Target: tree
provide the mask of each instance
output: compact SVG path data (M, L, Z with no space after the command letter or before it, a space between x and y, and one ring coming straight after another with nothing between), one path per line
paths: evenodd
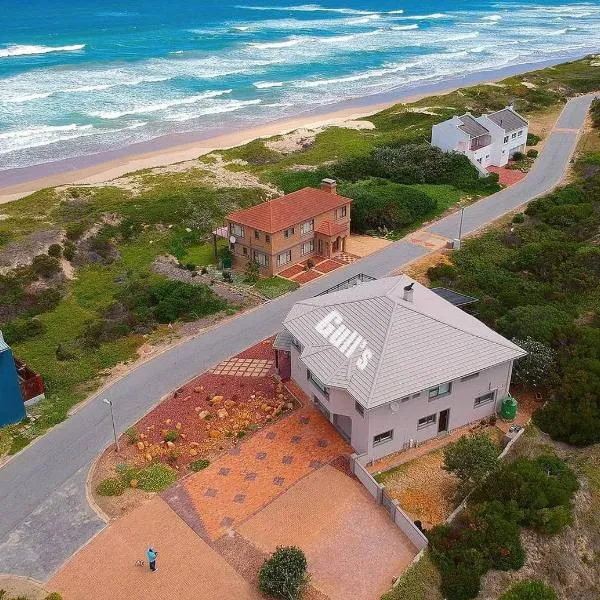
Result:
M59 259L61 257L62 253L62 248L60 244L56 243L50 245L47 252L49 256Z
M258 263L255 261L249 261L245 267L245 277L247 282L252 283L258 281L260 274L260 269Z
M463 436L453 443L444 448L444 464L443 468L457 477L463 486L470 487L480 485L489 473L498 467L498 448L488 435L480 433L469 436Z
M538 580L524 580L511 586L505 593L500 596L499 600L558 600L558 597L553 588Z
M534 387L545 385L552 376L555 370L555 363L556 353L553 349L538 341L530 337L523 339L513 338L513 342L527 352L528 354L515 362L513 370L513 382L519 384Z
M271 596L284 600L297 600L301 595L307 580L307 562L303 551L296 547L291 546L287 547L277 547L275 553L268 559L264 563L259 574L259 584L261 591Z

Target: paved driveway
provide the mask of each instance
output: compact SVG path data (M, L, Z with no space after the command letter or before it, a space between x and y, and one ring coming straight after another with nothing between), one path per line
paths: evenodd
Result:
M312 585L333 600L376 600L391 587L393 577L402 574L418 552L409 540L391 521L382 506L378 505L358 481L330 466L326 465L305 478L253 517L237 528L238 533L264 552L272 552L279 545L295 545L303 549L307 557Z
M177 516L161 498L157 497L117 521L95 538L50 580L48 588L61 593L66 600L233 600L259 600L261 596L222 557L200 538ZM145 558L145 551L149 545L155 545L158 551L157 572L151 573L148 568L134 565L136 560Z
M79 411L22 452L0 470L0 489L2 493L2 517L0 521L0 573L15 573L45 580L104 524L87 505L83 483L92 461L110 441L112 435L110 417L102 398L110 398L115 407L117 428L121 432L141 418L163 395L230 356L234 355L277 331L283 318L295 302L308 298L358 273L380 277L392 272L404 264L429 253L429 249L404 241L399 241L357 262L318 279L285 296L229 321L212 331L175 347L137 368L82 407ZM545 191L557 182L567 164L577 136L573 131L555 131L550 135L534 169L521 183L472 205L465 212L464 233L470 232ZM581 127L592 96L570 100L559 120L559 127L565 129ZM455 238L458 228L458 216L451 216L429 227L430 231Z

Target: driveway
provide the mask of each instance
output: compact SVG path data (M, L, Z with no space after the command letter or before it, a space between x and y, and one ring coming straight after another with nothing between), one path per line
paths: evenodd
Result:
M178 517L160 497L156 497L117 521L95 538L63 567L48 583L48 589L61 593L66 600L150 600L155 599L204 600L258 600L262 598L255 589L247 582L214 550L200 538ZM150 572L147 566L136 566L136 560L145 559L145 552L149 545L154 545L159 553L157 561L158 570L154 573Z
M117 430L122 431L137 421L168 392L231 356L277 332L284 317L295 302L309 298L360 272L380 278L411 261L429 253L430 249L405 241L399 241L352 264L325 275L293 292L224 323L215 329L170 349L132 371L83 406L73 415L19 454L0 470L0 489L2 493L2 518L0 524L0 573L12 573L47 580L57 568L104 526L104 522L89 508L85 497L84 481L93 460L112 439L110 416L101 398L109 398L114 404ZM465 212L463 231L469 233L544 192L557 183L565 169L576 142L576 129L581 127L592 99L590 95L569 101L558 122L558 129L551 134L533 169L525 180L469 207ZM430 231L448 237L455 237L458 229L458 215L453 215L429 227Z

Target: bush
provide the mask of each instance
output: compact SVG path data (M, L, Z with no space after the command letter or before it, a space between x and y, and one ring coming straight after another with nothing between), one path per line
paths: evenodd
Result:
M524 159L525 155L521 152L516 152L512 154L511 159L514 161L520 161Z
M534 146L538 144L541 138L535 134L531 133L528 133L526 143L527 146Z
M529 149L527 152L526 156L529 158L537 158L539 153L538 150L534 149Z
M513 223L519 224L524 222L525 220L525 215L522 213L518 213L516 214L515 214L512 220Z
M513 367L512 380L515 383L533 387L543 386L548 384L552 378L555 372L555 366L556 352L548 346L529 337L525 339L513 338L513 342L527 352L527 355L516 360Z
M222 273L223 282L224 281L230 283L234 280L233 279L231 272L228 270L224 270Z
M42 254L34 257L31 267L34 273L39 277L48 278L52 276L60 271L60 265L57 259L47 255Z
M558 597L553 588L538 580L524 580L513 585L504 593L500 596L499 600L558 600Z
M52 592L43 599L46 600L62 600L62 596L58 593L56 592Z
M61 257L62 253L62 248L60 244L55 243L50 245L47 252L49 256L59 259Z
M444 448L444 469L456 476L464 486L480 485L489 473L498 467L498 448L488 435L481 433L477 433L469 436L463 435L457 441L450 444Z
M159 462L150 465L141 470L137 475L138 484L138 488L150 492L159 492L164 490L177 480L177 472L171 468Z
M179 432L176 430L168 430L163 436L163 440L166 442L174 442L179 436Z
M36 318L30 318L28 319L19 319L8 321L2 325L2 331L7 343L12 344L20 342L37 336L43 333L44 327L41 321Z
M190 467L192 470L196 472L204 469L208 467L210 463L209 460L205 459L199 459L190 463Z
M125 434L130 444L134 444L138 441L138 437L136 428L133 425L125 430Z
M296 600L300 597L307 581L307 563L305 555L298 547L277 547L273 555L265 561L259 574L259 584L261 591L273 597L288 600Z
M99 495L104 496L117 496L121 495L125 491L125 487L121 479L117 478L107 478L100 482L97 487L97 491Z
M600 127L600 100L596 97L591 104L590 114L592 122L594 128L599 129Z
M76 248L75 244L71 241L67 240L64 244L62 252L63 257L68 261L72 261L74 257Z
M259 280L260 274L260 267L256 261L250 260L245 266L245 271L244 269L245 276L245 280L249 283L254 283Z
M438 207L436 201L420 190L381 179L368 179L352 184L346 184L342 186L342 194L353 198L351 221L352 230L363 234L366 230L380 229L391 230L401 228L421 220Z

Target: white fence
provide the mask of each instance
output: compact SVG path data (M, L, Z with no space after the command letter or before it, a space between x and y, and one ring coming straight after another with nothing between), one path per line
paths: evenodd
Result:
M352 454L350 462L351 470L367 490L371 494L378 504L383 505L391 519L408 538L412 542L419 552L427 546L427 539L423 532L416 527L413 522L402 510L397 501L390 498L385 492L384 486L378 483L371 475L363 465L365 457L354 454Z

